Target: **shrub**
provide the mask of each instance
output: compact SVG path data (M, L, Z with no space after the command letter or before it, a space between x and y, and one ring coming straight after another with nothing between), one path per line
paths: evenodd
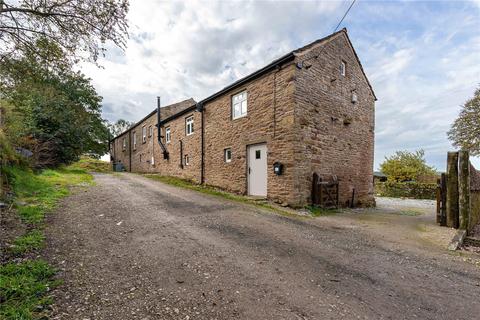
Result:
M375 194L378 196L389 197L402 198L425 199L429 199L433 200L436 199L436 195L437 183L428 183L406 182L379 182L375 184Z

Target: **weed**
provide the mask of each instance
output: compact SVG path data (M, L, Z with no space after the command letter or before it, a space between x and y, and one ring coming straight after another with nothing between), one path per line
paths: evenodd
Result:
M79 161L69 166L72 169L78 169L89 172L96 172L105 173L112 172L112 165L108 162L103 161L89 157L85 156L82 156Z
M10 250L15 254L22 254L32 250L40 249L44 244L45 238L43 234L40 230L32 230L26 234L15 239L14 242L14 246Z

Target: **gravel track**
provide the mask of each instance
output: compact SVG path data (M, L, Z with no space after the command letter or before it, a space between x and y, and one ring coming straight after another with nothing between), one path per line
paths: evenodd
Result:
M95 175L96 186L76 192L64 200L56 212L48 216L47 233L47 248L43 254L60 270L59 276L65 283L53 291L55 298L52 318L57 319L339 319L476 319L480 313L480 304L472 300L480 295L480 270L471 265L450 259L440 250L425 249L424 253L390 245L374 235L340 225L323 224L321 219L290 218L269 213L253 207L170 186L133 174Z

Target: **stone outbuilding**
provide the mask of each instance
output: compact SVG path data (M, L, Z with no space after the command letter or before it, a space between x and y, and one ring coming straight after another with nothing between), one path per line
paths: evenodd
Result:
M296 207L311 203L312 177L315 172L325 181L338 181L338 201L340 206L373 205L374 112L376 97L345 29L282 56L261 69L239 80L199 102L190 99L153 111L127 131L112 140L111 147L112 162L121 163L128 172L155 172L166 175L170 175L213 186L237 193L263 197Z

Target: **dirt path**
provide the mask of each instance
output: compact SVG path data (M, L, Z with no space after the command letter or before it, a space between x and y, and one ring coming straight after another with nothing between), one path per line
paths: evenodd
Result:
M96 176L97 185L67 198L55 214L50 215L47 230L48 243L47 258L60 269L64 284L54 291L56 302L53 309L55 319L385 319L475 319L480 313L480 304L472 301L480 296L480 270L471 265L452 260L441 251L429 248L424 253L384 241L374 234L333 223L334 219L294 219L263 212L254 208L166 185L132 174Z

